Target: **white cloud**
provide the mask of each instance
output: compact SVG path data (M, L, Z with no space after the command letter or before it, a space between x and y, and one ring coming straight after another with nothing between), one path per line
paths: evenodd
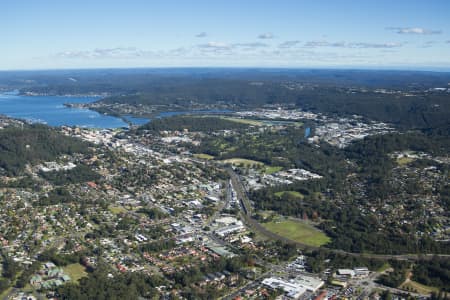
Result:
M200 48L207 49L217 51L226 50L230 50L232 47L232 45L228 44L228 43L211 41L205 44L201 44L197 46Z
M428 42L424 42L421 46L421 48L429 48L438 43L435 41L426 41Z
M323 41L310 41L305 43L304 46L304 47L308 48L325 47L340 47L344 48L345 47L349 47L350 44L348 44L344 42L331 42L325 41L321 40Z
M319 40L307 41L289 40L278 43L267 40L260 40L236 42L202 40L198 43L159 50L150 48L144 49L133 47L119 47L73 50L61 52L51 56L51 59L59 58L58 63L70 66L77 66L81 63L87 66L118 66L165 65L169 66L184 65L200 66L207 65L255 65L290 66L308 64L321 64L331 66L335 64L353 64L367 62L378 63L397 62L397 55L406 42L386 42L330 41L324 38ZM419 44L413 44L419 47L427 41L426 40ZM441 46L444 41L435 41ZM367 51L363 49L374 49L377 51Z
M196 33L195 37L200 38L202 38L207 37L207 33L205 32L201 32L197 34Z
M402 47L403 45L402 43L394 42L389 42L387 43L352 43L348 44L350 48L393 48Z
M329 47L330 45L330 43L326 41L309 41L304 44L304 47L310 48L321 47Z
M167 51L163 51L159 53L162 57L164 55L171 56L184 56L188 54L191 50L191 49L183 47L178 47L180 48L171 49Z
M62 58L66 58L75 59L79 58L84 59L97 59L112 58L119 59L123 58L144 57L154 56L157 54L152 51L140 50L134 47L118 47L114 48L97 48L93 50L77 51L65 51L57 53L56 56Z
M133 47L118 47L114 48L98 48L91 50L72 50L60 52L51 56L64 59L76 59L99 60L106 60L111 59L115 60L126 59L132 60L141 59L154 59L168 57L166 58L175 57L184 57L190 55L192 51L192 47L182 47L171 49L154 51L152 50L144 50Z
M440 34L443 32L440 30L434 30L417 27L388 27L385 29L393 31L399 34L408 34L421 35L425 35Z
M317 41L309 41L304 44L304 47L309 48L325 47L348 48L394 48L403 46L403 44L401 43L392 42L384 43L378 43L356 42L342 42L344 41L339 42Z
M259 39L273 39L275 37L272 33L268 32L269 33L263 33L259 35L258 36Z
M269 45L265 43L257 42L251 42L247 43L238 43L232 44L232 46L239 47L255 48L268 47Z
M205 44L201 44L197 46L203 50L214 51L230 51L239 49L246 50L253 50L261 48L269 47L269 45L265 43L257 42L239 43L235 43L231 44L223 42L217 42L213 41Z
M277 47L282 48L290 48L295 46L301 42L297 40L292 40L290 41L286 41L278 45L280 46Z

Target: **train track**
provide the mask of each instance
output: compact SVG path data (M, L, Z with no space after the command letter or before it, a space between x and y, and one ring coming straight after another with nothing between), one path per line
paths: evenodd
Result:
M249 227L270 239L283 241L283 242L295 245L301 249L308 250L316 250L320 249L334 253L352 256L386 260L390 259L399 260L428 260L434 257L450 258L450 255L442 254L398 254L400 255L382 254L360 253L348 252L343 250L312 246L284 237L268 230L264 227L252 217L252 207L246 191L239 176L230 168L227 169L238 197L241 209L241 214L245 222Z

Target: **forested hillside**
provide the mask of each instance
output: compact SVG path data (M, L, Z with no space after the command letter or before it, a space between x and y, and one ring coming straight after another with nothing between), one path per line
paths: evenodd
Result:
M49 127L42 125L26 125L23 127L11 127L0 130L0 166L3 173L10 175L16 175L29 163L36 163L42 161L51 161L63 154L86 153L89 151L88 144L78 139L65 136L59 133L55 130Z
M181 131L185 129L192 131L199 131L210 132L220 130L242 129L248 127L248 125L241 123L215 117L189 116L176 116L167 118L155 119L145 125L141 126L138 130L163 131Z

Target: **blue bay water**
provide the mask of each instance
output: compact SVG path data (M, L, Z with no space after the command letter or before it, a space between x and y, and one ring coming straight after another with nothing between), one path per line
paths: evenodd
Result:
M101 114L92 110L68 107L64 106L65 103L89 103L98 100L98 97L76 97L54 96L24 96L20 95L16 92L5 92L0 94L0 114L14 118L23 119L35 123L43 123L52 126L60 126L64 125L94 128L111 128L128 127L128 125L123 119L124 119L134 125L142 125L152 120L147 118L143 118L126 115L122 119L115 117ZM180 115L191 114L211 114L230 113L230 110L213 110L175 111L161 112L155 118L162 118Z
M22 96L12 92L0 94L0 114L15 118L24 119L31 122L38 122L53 126L59 126L63 125L74 126L98 128L109 128L128 127L127 123L119 118L105 115L86 109L64 107L64 103L89 103L100 99L95 97L74 97L52 96Z
M123 118L129 122L130 122L134 125L139 125L137 126L143 125L149 122L151 120L148 118L137 117L126 115L121 117L123 117Z

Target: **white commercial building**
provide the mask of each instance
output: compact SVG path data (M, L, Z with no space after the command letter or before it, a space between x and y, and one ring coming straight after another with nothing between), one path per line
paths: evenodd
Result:
M241 231L245 229L245 228L241 222L240 224L232 225L217 229L216 231L215 229L215 233L220 236L223 237L231 233Z
M306 288L293 281L287 281L279 278L275 278L271 277L272 278L267 278L263 280L262 284L274 290L277 289L282 289L286 294L289 298L296 299L298 298L306 292Z
M228 226L233 224L237 224L238 222L238 220L234 217L229 216L226 216L218 218L215 221L215 223L222 225Z
M302 275L294 279L287 280L280 278L271 277L263 280L262 284L273 289L282 289L286 294L289 298L296 299L303 295L306 291L314 293L324 285L324 282L318 278L307 276Z
M323 281L318 278L302 275L296 278L295 282L299 284L308 290L308 291L315 292L319 289L324 285L324 281Z

